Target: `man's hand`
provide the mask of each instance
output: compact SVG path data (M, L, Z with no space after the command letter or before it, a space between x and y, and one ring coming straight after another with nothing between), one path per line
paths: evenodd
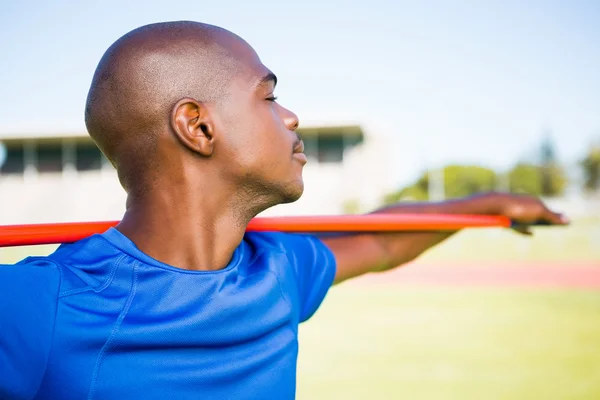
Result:
M324 243L332 250L336 258L337 266L335 283L367 273L391 269L411 261L430 248L450 237L454 232L400 232L394 233L360 234L341 237L323 239ZM490 193L457 200L435 203L400 204L379 210L374 213L395 214L409 213L503 215L515 223L513 229L526 235L531 235L530 225L538 224L553 225L564 225L569 223L565 217L548 209L538 198L524 195Z
M512 220L515 224L514 229L519 232L528 235L532 235L530 225L540 224L547 225L565 225L569 223L568 218L547 208L538 198L524 195L502 194L496 194L496 201L498 209L498 214L505 216Z

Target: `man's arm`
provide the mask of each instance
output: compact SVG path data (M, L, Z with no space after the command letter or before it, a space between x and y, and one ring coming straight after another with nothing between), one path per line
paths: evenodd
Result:
M334 253L337 266L334 284L366 273L384 271L401 265L413 260L428 249L448 238L456 232L407 232L403 233L383 233L363 234L321 239ZM503 215L518 223L527 224L538 222L561 225L568 223L565 217L551 211L540 201L536 198L528 196L492 193L456 200L437 203L426 203L404 204L388 207L375 211L375 213L471 214L492 215ZM532 234L527 228L519 228L520 233Z
M52 343L60 285L60 272L54 264L41 258L24 259L16 265L0 265L0 399L34 399L45 374Z

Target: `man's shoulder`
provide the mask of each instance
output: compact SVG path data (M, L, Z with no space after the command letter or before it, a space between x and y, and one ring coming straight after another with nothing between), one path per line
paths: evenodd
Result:
M292 250L297 246L300 246L313 243L319 241L318 237L309 234L301 233L291 233L267 231L261 232L260 230L255 232L247 232L245 235L244 240L254 245L257 245L275 250L287 251Z
M47 287L47 284L58 284L60 280L60 276L59 265L53 260L46 256L40 257L28 257L14 264L0 264L0 286L13 287L18 283L21 284L28 282Z
M46 310L52 315L51 310L58 299L61 285L61 273L58 265L47 257L28 257L14 264L6 265L0 265L0 303L4 304L0 308L0 315L4 320L14 313L14 317L27 320L32 318L36 319L42 315L47 316Z
M60 290L61 280L61 275L58 265L47 257L29 257L17 263L8 265L0 265L0 316L6 324L11 319L25 323L29 322L32 327L43 320L54 317L54 310Z
M253 249L255 253L267 252L284 254L291 263L295 265L319 264L327 260L333 260L334 257L332 252L318 236L306 233L261 232L248 232L245 236L245 240Z
M57 305L61 282L59 267L47 257L29 257L15 264L7 265L0 265L0 332L0 360L3 370L0 374L0 398L32 398L43 375L50 350L55 323Z
M60 287L60 292L70 292L88 287L97 287L103 284L116 265L116 261L123 253L111 246L99 236L95 236L70 244L63 244L50 254L45 256L31 256L11 265L0 265L0 286L9 285L13 282L18 282L22 293L30 290L26 286L26 282L31 282L34 287L47 288Z

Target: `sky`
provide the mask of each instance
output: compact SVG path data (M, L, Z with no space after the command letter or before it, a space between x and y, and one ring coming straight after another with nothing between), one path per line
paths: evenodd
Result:
M85 99L96 64L108 46L127 31L148 23L172 20L194 20L221 26L241 36L255 48L265 65L278 75L278 101L298 114L302 125L349 123L361 123L369 134L386 137L392 157L389 170L400 183L413 179L425 168L453 162L472 163L503 169L531 155L548 133L555 143L560 161L572 164L582 157L587 147L600 135L600 0L526 1L351 1L331 0L309 1L198 1L181 3L160 0L128 1L105 0L101 1L33 1L3 2L0 8L0 133L37 132L84 132L83 113Z

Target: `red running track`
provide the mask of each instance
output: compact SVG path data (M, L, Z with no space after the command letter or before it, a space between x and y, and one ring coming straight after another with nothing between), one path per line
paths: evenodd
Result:
M383 273L366 275L355 280L357 284L377 285L388 284L407 286L491 287L532 288L567 288L600 289L600 260L599 262L573 263L517 264L519 263L495 264L484 263L480 264L446 265L438 264L425 264L415 263Z

